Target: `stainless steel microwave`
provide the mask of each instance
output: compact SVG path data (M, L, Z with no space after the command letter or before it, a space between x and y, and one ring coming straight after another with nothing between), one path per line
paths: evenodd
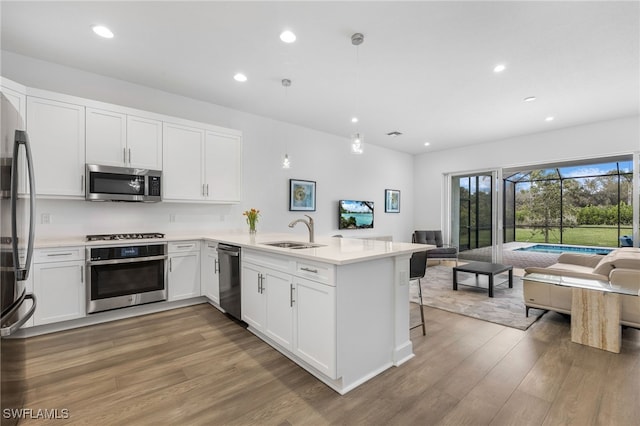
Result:
M157 202L161 201L162 187L161 188L162 176L162 172L157 170L130 168L86 164L86 177L85 199L92 201L119 201L142 202Z

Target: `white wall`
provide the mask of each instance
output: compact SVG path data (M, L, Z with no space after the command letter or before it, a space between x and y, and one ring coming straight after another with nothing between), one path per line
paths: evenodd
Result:
M125 106L241 130L244 138L243 190L244 202L232 206L167 203L149 204L114 203L97 203L63 200L38 200L38 219L45 213L51 214L51 224L38 224L38 237L80 236L85 234L142 231L172 232L246 229L242 211L252 207L259 208L263 214L257 227L259 231L287 232L306 236L307 228L300 224L292 230L286 225L294 219L302 216L302 212L288 212L288 178L317 181L316 212L310 213L316 221L316 236L340 234L356 237L391 235L395 241L409 241L413 226L413 159L410 155L366 144L364 156L350 155L347 136L341 137L261 117L197 100L11 53L2 50L1 75L27 86ZM337 230L337 201L344 198L374 201L376 208L374 230ZM384 213L384 189L397 189L401 191L401 211L398 215ZM279 167L286 147L293 164L293 169L284 170ZM176 222L169 222L173 214Z
M518 137L484 144L422 154L414 158L415 206L415 229L445 229L450 219L442 216L444 195L443 190L444 175L450 173L467 172L585 159L640 152L640 119L636 116Z

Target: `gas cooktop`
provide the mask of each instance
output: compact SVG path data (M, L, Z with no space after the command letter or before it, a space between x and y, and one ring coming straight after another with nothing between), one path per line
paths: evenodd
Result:
M86 236L87 241L106 241L121 240L144 239L160 239L165 237L165 234L159 233L133 233L129 234L111 234L89 235Z

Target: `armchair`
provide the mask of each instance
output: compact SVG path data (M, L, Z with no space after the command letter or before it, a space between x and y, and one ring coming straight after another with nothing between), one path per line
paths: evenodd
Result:
M414 243L435 245L436 248L427 251L427 260L455 260L457 267L458 265L458 249L457 247L444 244L441 230L415 230L412 236L412 242Z

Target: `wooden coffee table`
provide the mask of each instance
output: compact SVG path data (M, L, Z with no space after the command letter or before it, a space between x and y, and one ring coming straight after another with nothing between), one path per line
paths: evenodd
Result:
M457 291L458 287L458 284L467 285L463 283L458 283L458 272L463 272L474 273L476 277L476 284L477 282L478 275L486 275L488 278L488 293L489 297L493 297L493 292L494 286L501 283L494 283L494 277L499 274L508 271L508 282L509 288L513 288L513 266L505 265L495 263L481 262L472 262L467 264L454 267L453 270L453 290Z

